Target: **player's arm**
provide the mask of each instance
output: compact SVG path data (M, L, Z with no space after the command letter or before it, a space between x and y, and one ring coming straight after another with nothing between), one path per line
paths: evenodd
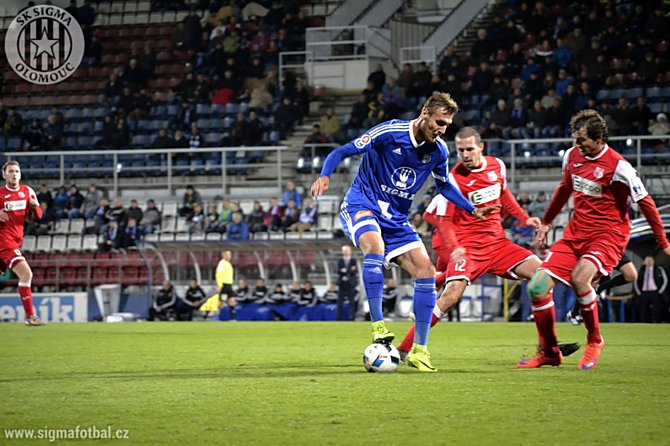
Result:
M564 155L562 172L563 174L561 181L554 192L552 198L542 219L541 224L536 233L534 244L536 248L540 248L545 245L547 234L551 228L551 224L555 218L562 209L569 199L573 191L571 179L568 169L568 162L569 152Z
M359 149L355 144L357 142L350 142L334 150L326 157L319 177L314 182L311 187L311 193L314 198L321 196L329 187L329 178L343 160L354 155L362 153L367 150L373 145L371 140L367 144ZM355 141L362 140L360 138Z
M628 192L631 200L637 203L650 226L657 242L666 255L670 255L670 242L667 237L660 215L654 201L645 188L641 180L637 175L635 169L626 161L620 161L617 166L612 181L622 182L628 186Z
M29 187L29 194L28 207L30 211L35 217L38 220L42 218L43 212L40 206L35 193L33 189Z
M503 207L513 216L527 226L533 226L537 229L540 227L541 223L540 219L536 217L530 217L523 209L510 191L506 187L502 193L500 199Z

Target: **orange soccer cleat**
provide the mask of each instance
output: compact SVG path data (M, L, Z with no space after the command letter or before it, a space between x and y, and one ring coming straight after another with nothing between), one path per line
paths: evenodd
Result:
M558 351L555 356L548 356L541 348L534 357L520 361L517 365L518 368L538 368L545 365L556 366L561 365L563 358L562 354Z
M594 368L598 365L599 358L605 345L604 338L601 337L600 343L588 343L585 348L584 354L583 355L578 366L578 369L585 370L589 370Z

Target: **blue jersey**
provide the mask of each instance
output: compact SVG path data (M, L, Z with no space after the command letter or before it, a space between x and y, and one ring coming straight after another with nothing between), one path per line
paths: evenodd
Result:
M470 212L475 208L448 182L448 149L446 143L439 138L433 143L425 142L417 144L412 129L413 121L391 120L374 127L353 141L339 148L329 156L322 170L322 175L329 176L342 158L358 154L363 156L357 175L345 197L345 202L356 207L378 210L387 219L399 222L406 221L414 197L432 173L439 191L449 190L444 195L458 206Z

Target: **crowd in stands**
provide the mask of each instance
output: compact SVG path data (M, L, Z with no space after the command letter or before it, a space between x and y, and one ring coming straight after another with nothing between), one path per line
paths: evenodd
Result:
M135 199L131 200L129 206L125 207L121 198L116 198L112 202L92 183L83 195L75 184L69 187L62 186L54 194L47 185L42 184L36 196L43 210L43 217L37 220L30 216L25 228L26 235L43 235L52 233L60 220L85 219L84 234L97 234L100 238L100 250L107 251L131 248L141 241L145 235L155 233L161 229L162 215L154 200L147 200L145 209L141 209ZM177 212L178 216L185 219L189 234L215 232L227 234L227 240L248 240L254 233L272 231L301 233L318 229L318 208L311 198L303 198L293 182L288 181L280 199L272 198L268 208L264 209L260 201L255 201L250 212L245 214L238 203L226 198L210 202L208 207L198 191L191 185L187 185Z
M95 11L89 0L80 8L74 0L68 10L79 20L84 32L87 52L82 67L98 67L116 63L101 93L106 114L103 122L86 119L91 128L84 126L84 134L96 136L86 148L125 148L129 147L190 148L225 146L255 146L278 142L309 110L309 93L304 83L291 74L285 75L284 84L278 85L278 52L304 49L305 28L322 23L320 17L307 18L296 2L256 1L205 1L187 5L182 2L151 2L154 10L188 10L186 17L175 25L169 37L172 43L166 48L154 38L132 40L132 44L115 41L95 25ZM82 133L80 123L72 122L72 131L57 109L45 119L30 118L24 122L21 109L0 106L0 130L5 138L21 138L20 150L55 150L74 145L65 137ZM160 66L183 61L181 76L164 80ZM227 105L235 105L240 112L235 119L231 119ZM165 80L171 93L168 99L159 94ZM106 59L116 49L122 53L112 63ZM163 121L159 129L153 123L157 119ZM200 128L204 118L207 128Z
M670 23L660 0L642 3L606 1L596 3L545 1L514 1L502 6L502 12L492 14L493 21L489 27L477 29L475 43L469 52L460 57L451 46L439 61L434 75L426 63L404 65L397 78L387 75L381 65L369 76L367 85L347 115L336 117L328 110L307 143L347 142L363 131L383 121L395 118L412 119L425 98L434 90L449 92L462 107L454 125L448 128L448 140L463 125L475 126L484 138L509 139L567 137L569 117L582 108L596 108L607 120L610 135L669 135L670 129L663 107L670 97L670 69L665 31ZM557 154L559 146L537 145L535 155ZM652 142L653 152L668 152L667 138Z

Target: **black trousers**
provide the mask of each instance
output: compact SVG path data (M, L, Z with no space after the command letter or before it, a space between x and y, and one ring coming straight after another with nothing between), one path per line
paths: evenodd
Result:
M356 292L355 288L352 284L348 283L344 283L338 287L337 311L336 314L336 320L344 320L343 318L346 316L348 318L346 320L354 320L357 311ZM345 300L349 303L349 315L343 315L343 308Z

